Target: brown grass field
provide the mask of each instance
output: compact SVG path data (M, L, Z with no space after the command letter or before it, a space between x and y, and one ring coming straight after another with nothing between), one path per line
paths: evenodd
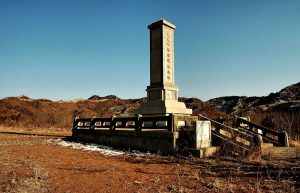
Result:
M60 146L48 139L64 139L71 135L70 130L62 129L52 129L50 133L48 129L23 129L0 127L0 179L1 187L0 192L75 192L180 192L299 192L299 171L300 163L299 159L281 160L269 160L258 157L243 159L238 158L218 157L206 159L200 159L192 157L184 158L177 156L162 156L154 154L144 154L144 156L138 156L128 153L117 156L106 156L100 153L79 150Z

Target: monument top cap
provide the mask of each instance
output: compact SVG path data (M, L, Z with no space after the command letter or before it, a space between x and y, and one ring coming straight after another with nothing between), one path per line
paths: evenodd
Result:
M173 29L177 28L176 27L175 25L163 19L161 19L157 20L157 21L153 23L148 26L148 29L152 29L157 27L160 26L165 25Z

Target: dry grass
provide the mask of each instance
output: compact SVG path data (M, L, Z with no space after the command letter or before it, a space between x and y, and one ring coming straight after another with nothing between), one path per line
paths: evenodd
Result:
M2 127L0 124L0 132L5 133L9 133L13 134L14 133L19 134L38 135L44 136L51 135L56 136L54 135L61 136L70 136L71 134L71 128L35 128L19 126L17 127L7 127L2 125Z
M35 165L31 167L31 174L28 176L22 179L16 172L12 171L10 172L4 180L2 184L2 188L3 192L12 193L37 193L50 192L49 188L47 180L48 180L48 172L43 169L39 166Z
M289 143L290 147L300 147L300 141L293 140L289 140Z
M297 192L296 180L295 176L300 163L300 160L268 160L258 159L254 160L231 158L233 157L222 157L207 159L198 159L194 157L187 158L183 158L172 156L163 156L151 154L140 157L136 157L129 154L117 157L106 157L94 153L60 147L54 144L45 143L52 137L48 136L5 134L1 133L0 138L0 179L1 187L0 192L104 192L221 192Z
M49 192L48 184L47 180L48 178L48 172L42 168L37 164L33 164L31 160L25 159L21 157L17 156L11 148L19 148L38 145L46 143L43 137L36 137L28 136L10 135L5 138L2 138L0 142L0 170L1 188L1 192L20 193L24 193Z

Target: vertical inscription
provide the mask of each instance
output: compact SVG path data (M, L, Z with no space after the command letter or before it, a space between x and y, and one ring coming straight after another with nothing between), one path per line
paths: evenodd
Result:
M171 29L167 28L165 28L164 33L165 31L164 38L164 47L165 47L164 51L164 55L165 61L164 59L165 65L164 64L165 69L165 82L168 83L173 84L173 70L174 66L173 61L173 34Z
M171 70L170 61L171 63L170 54L171 56L170 51L170 34L171 33L167 32L167 58L166 56L167 60L167 80L170 81L171 79L171 72L170 72Z

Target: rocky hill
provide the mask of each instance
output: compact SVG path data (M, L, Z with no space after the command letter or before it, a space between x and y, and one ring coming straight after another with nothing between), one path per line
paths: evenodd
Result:
M232 96L220 97L209 100L207 103L210 107L216 108L230 116L234 115L243 116L249 116L252 121L270 128L281 131L286 131L291 138L292 139L300 140L300 82L289 86L275 93L271 93L267 96L260 97Z
M90 97L86 100L95 100L93 101L100 100L107 100L111 99L116 100L120 100L120 98L114 95L108 95L103 97L96 95L94 95Z
M289 110L296 111L300 110L300 82L289 86L275 93L271 93L267 96L259 97L232 96L221 97L212 99L206 102L212 107L214 107L224 112L240 115L249 115L261 112L276 110L282 110L286 111Z

